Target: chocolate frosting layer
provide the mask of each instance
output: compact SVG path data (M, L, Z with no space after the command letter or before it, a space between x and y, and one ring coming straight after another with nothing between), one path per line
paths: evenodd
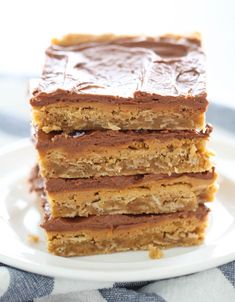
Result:
M194 107L201 111L205 110L207 105L205 81L204 54L201 49L199 40L182 37L167 36L159 37L139 37L118 38L111 41L88 42L70 46L50 46L46 52L46 60L39 86L34 90L31 102L33 106L47 105L58 102L78 102L84 100L90 101L126 104L141 103L155 103L166 104L178 102L185 105Z
M54 218L50 217L48 204L44 202L44 210L45 216L44 221L41 226L47 231L52 232L59 232L74 231L89 230L106 229L110 230L117 229L126 229L130 228L137 227L144 224L160 223L166 220L177 219L182 219L194 217L199 220L204 220L210 210L205 205L200 205L196 211L180 212L165 214L148 215L144 214L140 215L112 215L92 216L86 217L64 218Z
M100 130L92 131L85 131L79 132L77 131L69 134L58 132L49 133L47 134L40 130L37 130L35 135L36 147L39 150L43 150L52 149L58 147L62 147L63 149L80 151L83 150L89 146L97 147L100 146L110 146L108 147L116 146L133 142L145 142L146 140L153 139L161 140L162 141L174 139L183 139L206 138L209 136L212 131L212 126L208 125L207 126L205 131L191 130L162 130L158 131L152 130L126 131L114 131L110 130L98 131Z

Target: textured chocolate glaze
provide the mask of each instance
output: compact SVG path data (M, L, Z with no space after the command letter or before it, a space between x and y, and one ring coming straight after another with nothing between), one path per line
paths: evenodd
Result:
M138 227L145 224L154 224L161 223L168 220L179 219L195 218L199 220L204 220L208 214L209 210L206 206L200 204L196 211L180 212L165 214L145 215L147 214L137 215L114 215L92 216L86 217L64 218L52 218L50 215L48 203L44 203L43 207L45 215L44 217L44 221L41 225L46 231L51 232L81 231L84 230L96 230L103 229L112 231L114 229L125 229Z
M47 134L40 130L36 130L35 137L36 148L39 150L43 150L52 149L57 147L61 147L64 149L72 151L74 150L78 152L79 151L83 150L89 146L97 147L100 146L104 147L106 146L113 147L133 142L144 142L150 139L157 139L162 141L176 139L183 139L206 138L209 136L212 131L212 126L208 125L207 126L205 131L191 130L162 130L158 131L152 130L126 131L118 131L106 130L102 131L98 130L94 131L85 131L79 132L77 131L69 134L58 132L49 133Z
M182 105L193 106L198 110L205 111L207 106L205 82L204 56L198 40L170 36L156 37L139 37L117 38L111 41L83 43L72 46L50 46L46 52L46 60L39 86L34 90L31 102L33 106L47 105L59 102L77 102L82 101L126 104L141 103L151 103L168 104L177 102Z

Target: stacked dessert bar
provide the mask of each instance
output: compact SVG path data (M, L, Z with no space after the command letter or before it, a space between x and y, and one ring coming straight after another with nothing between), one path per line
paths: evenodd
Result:
M57 255L66 256L85 255L132 250L146 250L150 244L164 248L199 244L203 241L209 212L204 202L213 200L216 189L216 174L211 162L207 144L212 128L205 124L205 114L208 104L205 85L204 54L201 49L200 39L197 35L187 36L164 35L160 37L124 36L104 35L100 36L86 35L68 35L59 40L55 39L46 52L46 60L41 79L30 100L33 112L34 140L38 155L38 166L31 177L32 187L38 193L42 206L44 218L42 224L47 236L48 250Z

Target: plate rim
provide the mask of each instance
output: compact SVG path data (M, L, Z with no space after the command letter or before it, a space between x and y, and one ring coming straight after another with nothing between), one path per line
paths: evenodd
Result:
M201 272L210 269L214 268L234 260L235 258L235 250L233 253L229 253L226 257L221 258L217 258L207 262L207 265L203 262L196 263L196 269L193 264L189 265L182 270L183 267L170 269L168 272L164 273L157 274L157 267L150 269L142 269L137 271L129 272L124 272L129 274L124 276L123 275L123 271L119 272L115 272L111 271L107 272L103 271L99 271L96 275L96 278L94 278L94 271L85 269L70 270L69 268L54 267L54 266L44 264L34 268L35 264L31 263L27 264L25 262L17 263L17 260L11 260L14 258L9 258L0 254L0 258L1 262L5 264L14 268L41 275L48 277L55 278L55 277L76 280L109 282L135 282L144 281L159 280L189 275L189 274ZM49 269L53 270L53 273L48 272ZM150 260L154 262L160 260Z
M202 260L185 265L169 267L165 270L160 270L157 264L160 260L151 260L154 266L146 268L127 271L120 271L108 270L110 271L100 270L84 269L56 266L55 264L35 263L36 261L29 260L19 261L13 257L9 256L3 254L0 247L0 261L5 264L26 271L39 274L50 277L57 277L70 279L85 280L97 281L126 282L137 281L156 280L186 275L206 270L229 262L235 259L235 250L221 257L211 257L206 263ZM27 149L32 147L32 144L29 139L24 139L8 146L0 149L0 161L5 156L10 156L20 149ZM57 256L49 255L53 257L59 257ZM10 170L9 174L13 172ZM178 255L183 257L185 255Z

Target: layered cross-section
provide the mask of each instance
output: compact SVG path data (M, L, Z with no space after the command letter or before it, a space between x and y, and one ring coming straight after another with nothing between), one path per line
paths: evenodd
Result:
M148 249L149 245L161 248L202 244L205 234L209 211L206 206L207 202L213 201L215 195L217 174L211 159L212 152L206 146L213 128L205 123L205 114L208 104L205 83L204 53L203 53L199 36L182 36L168 35L157 37L103 35L69 35L59 40L53 40L53 44L46 50L46 60L41 79L30 100L33 116L33 139L38 157L38 163L31 176L31 187L38 195L42 210L43 219L42 226L45 230L49 252L62 256L77 256L124 251Z
M46 60L39 86L33 91L33 95L30 101L33 109L33 123L41 130L47 133L56 130L69 132L75 130L97 130L101 129L122 130L136 130L145 129L149 130L174 129L205 129L205 113L208 103L206 98L205 77L204 54L201 48L200 40L197 36L187 37L170 35L159 37L146 37L142 36L134 37L103 36L103 40L99 37L77 35L72 38L67 36L69 42L50 46L46 52Z

